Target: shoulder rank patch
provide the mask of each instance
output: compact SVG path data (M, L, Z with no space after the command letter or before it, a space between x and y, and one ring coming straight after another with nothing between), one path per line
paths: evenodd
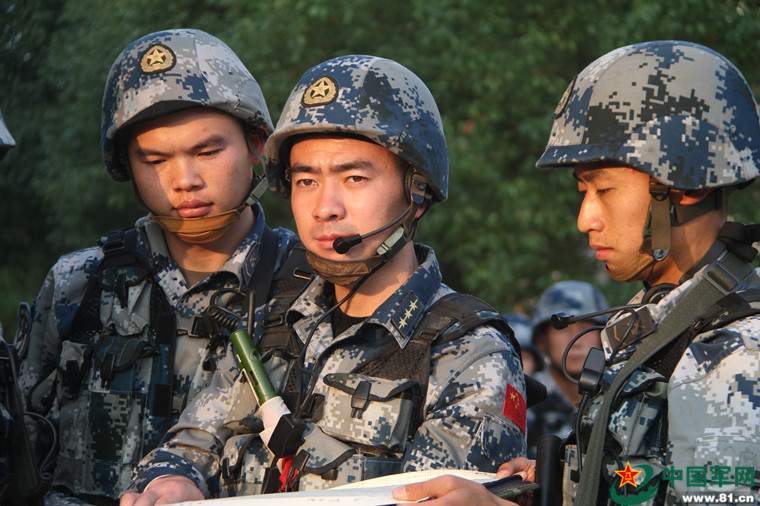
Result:
M18 312L17 327L13 342L18 358L23 359L28 349L30 329L31 317L29 304L25 302L21 302L19 305Z
M527 408L525 400L519 391L510 384L507 385L505 400L503 410L503 414L513 421L525 434L526 431L526 410Z
M322 76L314 81L305 91L302 98L302 105L305 107L311 107L325 105L331 103L337 98L338 90L337 82L331 76Z
M146 50L143 54L140 60L140 72L147 75L157 73L169 70L174 67L176 60L175 54L170 48L162 44L155 44Z
M410 329L414 328L423 315L425 308L413 291L409 291L394 313L392 320L394 325L402 334L406 336L410 335Z

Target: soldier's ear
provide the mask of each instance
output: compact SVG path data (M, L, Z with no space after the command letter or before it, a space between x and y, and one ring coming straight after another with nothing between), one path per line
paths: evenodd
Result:
M264 147L267 138L267 134L262 130L257 128L252 131L248 133L248 144L250 149L258 155L263 154Z
M676 196L676 200L675 203L682 205L692 205L697 203L703 200L714 189L701 189L697 190L680 191L674 192Z
M415 213L415 218L420 218L428 208L429 204L429 200L425 200L418 208Z

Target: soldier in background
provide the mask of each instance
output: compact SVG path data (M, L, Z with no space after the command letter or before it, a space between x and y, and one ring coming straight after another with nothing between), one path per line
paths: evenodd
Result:
M30 410L46 416L59 430L58 455L48 504L114 503L128 484L132 469L176 421L183 407L210 382L216 364L225 354L225 332L203 316L207 307L239 305L252 290L266 302L273 276L277 278L296 239L291 231L267 228L257 196L261 188L255 168L272 125L260 86L232 50L220 40L199 30L176 29L149 34L129 44L115 60L108 75L103 98L101 146L108 174L116 181L133 183L138 203L150 212L128 230L112 232L96 246L62 256L49 272L33 306L28 349L22 358L20 382Z
M290 200L297 228L317 277L278 315L277 300L257 313L256 340L277 390L289 403L290 414L306 425L292 460L280 459L265 436L268 422L233 360L220 365L211 388L204 392L183 413L168 443L155 450L141 465L134 486L146 493L125 495L121 505L142 505L182 501L201 490L210 495L220 474L223 495L242 495L283 490L315 490L396 473L439 468L453 468L495 471L502 455L524 455L525 385L516 344L500 313L473 297L458 294L443 284L435 254L429 247L411 242L420 217L434 204L447 199L449 166L447 147L437 106L427 87L417 76L396 62L372 56L352 55L328 60L307 71L290 95L276 129L265 147L266 174L273 191ZM267 477L274 471L280 476L274 487ZM278 371L294 371L289 382Z
M593 313L607 309L607 302L601 292L589 283L571 280L558 282L546 289L540 297L532 317L531 340L541 355L545 368L533 376L547 388L547 398L531 407L527 415L527 425L528 457L535 458L539 436L549 434L566 437L573 427L574 415L581 398L578 388L578 379L590 348L601 346L600 333L601 327L607 320L606 315L598 315L577 321L562 329L554 328L551 324L551 316L557 313L576 315ZM582 332L583 336L573 341Z
M526 376L532 376L543 368L543 361L542 357L533 343L531 333L531 318L521 313L513 313L502 314L515 334L516 339L520 346L523 371Z
M23 504L22 500L23 496L18 486L18 477L11 473L9 458L15 439L21 437L18 432L24 422L23 413L18 410L20 398L16 383L15 371L17 366L17 350L15 346L4 339L2 326L0 323L0 505L4 506L9 505ZM5 123L0 111L0 161L4 158L10 149L15 148L15 141Z
M727 221L727 196L760 176L760 116L749 84L730 61L705 46L681 41L656 41L621 47L594 61L572 81L556 110L550 141L537 166L571 168L583 198L578 218L578 229L589 236L589 245L615 281L644 282L644 289L630 302L634 305L612 317L602 334L604 360L584 380L585 403L580 411L582 432L562 451L564 504L681 504L695 501L687 495L714 494L713 501L735 503L755 502L760 485L756 477L760 447L760 272L750 263L758 253L751 245L760 239L759 226ZM441 497L431 504L504 504L482 486L452 476L398 489L395 497L414 500L430 496ZM504 476L518 471L529 478L535 473L534 462L523 459L502 465ZM541 492L551 494L557 483L546 483Z

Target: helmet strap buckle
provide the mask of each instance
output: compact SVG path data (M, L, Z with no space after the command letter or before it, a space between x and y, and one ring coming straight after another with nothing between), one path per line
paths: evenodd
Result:
M656 182L650 182L650 231L652 239L652 256L658 262L664 260L668 255L670 248L670 236L671 214L670 192L668 187Z
M268 182L266 176L257 176L254 170L254 180L252 185L251 190L244 204L251 206L262 198L263 194L267 191L268 187Z

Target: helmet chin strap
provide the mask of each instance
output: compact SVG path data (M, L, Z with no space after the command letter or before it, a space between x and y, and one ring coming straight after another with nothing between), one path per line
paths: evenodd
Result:
M211 216L188 218L152 214L151 218L155 221L167 232L175 235L183 241L192 244L202 244L211 242L220 238L234 223L238 221L244 209L258 201L266 190L268 185L265 177L258 177L256 173L252 168L254 176L250 189L243 203L234 209Z
M623 265L614 269L607 268L609 275L616 281L628 282L631 281L644 281L649 277L655 263L655 260L652 254L651 241L651 237L646 237L643 241L640 251L631 256Z
M670 203L670 188L655 180L650 178L650 203L649 214L644 231L641 249L621 266L615 269L608 269L610 276L617 281L645 281L650 275L655 263L664 260L668 256L671 245L671 226L678 226L714 210L722 208L725 204L727 190L723 187L711 192L698 202L691 205L681 205Z
M327 259L314 254L307 249L306 254L308 263L319 276L335 285L347 287L352 286L364 277L367 277L384 265L403 248L406 244L412 240L417 228L418 219L415 215L417 211L430 196L425 178L417 172L413 172L409 183L410 199L410 204L405 213L400 216L403 220L402 224L393 231L377 249L373 255L365 259L341 261ZM363 239L385 230L387 226L359 237L359 242ZM340 252L345 253L348 249Z

